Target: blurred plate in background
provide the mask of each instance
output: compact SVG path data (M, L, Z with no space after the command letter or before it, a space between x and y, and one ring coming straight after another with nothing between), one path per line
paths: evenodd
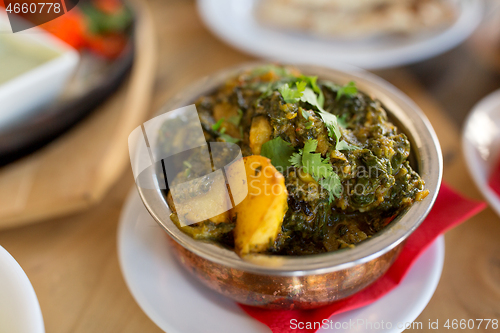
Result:
M495 211L500 215L500 198L489 185L490 178L493 172L496 172L500 161L500 90L497 90L480 101L473 109L466 120L462 140L462 146L465 159L470 173L477 187Z
M258 0L198 0L199 13L208 27L218 36L231 45L248 53L271 60L295 63L304 63L327 66L335 65L340 62L360 67L366 69L375 69L393 67L420 61L444 52L463 42L475 29L480 22L483 15L483 0L456 0L452 2L456 8L457 14L456 20L449 26L433 33L417 34L412 34L408 36L384 36L376 38L357 40L326 39L270 28L259 23L255 16L255 8Z
M45 330L42 315L36 294L28 278L22 269L16 261L4 248L0 246L0 332L23 333L43 333Z

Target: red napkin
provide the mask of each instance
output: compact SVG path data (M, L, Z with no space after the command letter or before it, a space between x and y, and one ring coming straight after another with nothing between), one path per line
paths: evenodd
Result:
M251 316L270 327L273 333L298 332L316 332L314 329L302 329L291 330L290 321L295 318L298 322L321 322L333 315L365 306L374 302L382 297L396 287L403 279L413 264L418 258L441 234L465 221L485 208L486 204L482 202L473 201L463 197L455 192L447 186L443 184L440 189L436 202L428 216L421 225L408 239L400 255L385 275L380 278L370 286L356 294L327 306L311 310L268 310L239 304L241 308Z

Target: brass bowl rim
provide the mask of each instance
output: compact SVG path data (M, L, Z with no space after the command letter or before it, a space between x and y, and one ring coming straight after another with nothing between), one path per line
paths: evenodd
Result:
M321 79L328 79L340 84L355 81L360 90L372 95L382 102L391 116L401 122L405 128L404 132L408 137L417 156L418 170L431 194L422 201L415 203L407 211L402 213L383 230L374 236L352 248L314 255L296 256L254 255L243 260L235 252L212 243L196 240L182 232L169 218L170 212L164 196L160 189L153 190L137 187L140 197L151 215L173 239L186 249L207 260L238 270L265 275L298 276L321 274L342 270L366 263L383 255L404 241L422 222L428 214L437 198L442 178L443 163L439 141L428 119L414 102L395 87L384 80L364 70L348 70L308 65L292 65L305 74L316 75ZM158 114L162 114L193 103L196 98L213 90L230 78L243 71L267 64L262 62L254 62L232 67L201 79L167 102Z

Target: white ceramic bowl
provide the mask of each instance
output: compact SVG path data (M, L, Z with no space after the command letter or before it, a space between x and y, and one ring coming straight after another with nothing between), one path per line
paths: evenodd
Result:
M42 29L37 27L13 34L5 31L8 26L4 12L0 14L0 30L4 38L8 38L20 46L24 45L30 48L37 47L47 50L56 54L54 58L0 85L0 129L8 126L13 123L22 121L24 117L32 116L57 97L62 91L67 81L75 70L79 62L79 53L74 49Z
M44 325L41 310L34 290L28 278L22 269L16 261L4 248L0 246L0 332L11 333L44 333Z

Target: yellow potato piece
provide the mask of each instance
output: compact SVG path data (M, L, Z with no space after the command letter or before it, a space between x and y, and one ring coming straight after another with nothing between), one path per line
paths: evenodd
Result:
M234 235L236 252L240 255L265 251L273 243L279 232L287 209L287 200L288 194L285 185L285 180L282 174L271 164L269 159L258 155L244 157L244 162L248 185L248 195L240 204L235 207L233 211L236 216L236 225L234 231Z
M258 116L253 118L250 130L249 137L249 145L253 154L258 155L260 154L262 145L271 139L272 132L273 130L268 120L265 116Z

